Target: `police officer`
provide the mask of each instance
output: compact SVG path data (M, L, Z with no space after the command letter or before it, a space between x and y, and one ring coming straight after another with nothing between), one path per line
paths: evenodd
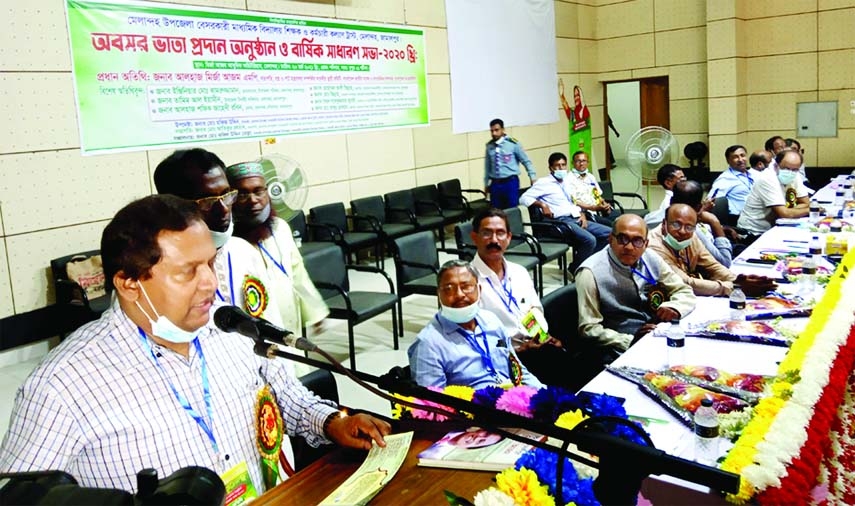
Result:
M484 181L485 185L485 191L489 193L492 206L501 209L518 206L519 193L519 164L521 163L525 166L531 182L536 178L536 172L532 163L517 140L504 134L504 122L500 119L493 119L490 123L491 140L486 144Z

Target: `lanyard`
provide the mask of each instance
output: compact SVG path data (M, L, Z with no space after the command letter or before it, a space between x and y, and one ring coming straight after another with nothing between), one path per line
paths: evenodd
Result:
M735 171L734 169L729 167L729 169L736 179L739 182L748 188L749 192L751 189L751 185L753 185L754 181L753 179L747 172L743 173ZM745 176L743 177L749 181L747 182L739 176Z
M567 192L564 186L564 185L563 181L557 181L562 192L570 203L571 205L575 205L575 202Z
M175 398L182 407L204 431L210 441L214 452L219 453L219 449L213 431L213 414L210 387L208 377L207 364L198 337L194 338L193 343L200 360L204 402L206 407L208 417L208 421L192 407L186 397L178 391L173 383L166 375L143 330L137 327L144 347L151 356L163 380L167 382Z
M498 377L497 373L494 367L489 351L489 346L487 340L486 334L482 329L479 335L474 332L470 333L458 325L456 330L480 356L485 367L493 377ZM484 347L482 348L477 339L479 337L483 338ZM476 330L481 327L479 326L476 319Z
M229 272L228 280L229 278L230 296L231 296L230 303L234 305L236 300L235 298L232 267L231 256L229 252L227 255L228 272ZM219 286L216 291L216 295L221 301L225 302L225 298L220 291Z
M654 279L652 273L646 263L641 258L640 263L644 268L647 272L647 275L638 270L634 268L631 268L631 272L639 276L646 282L651 285L657 285L656 279Z
M512 307L513 304L519 311L520 307L512 292L512 286L511 288L507 282L507 275L501 283L502 292L504 292L505 297L493 284L490 278L488 276L486 279L488 283L493 290L499 297L502 302L510 313L516 314Z
M260 241L257 244L260 249L287 277L288 273L283 264L275 259L268 250L264 247Z

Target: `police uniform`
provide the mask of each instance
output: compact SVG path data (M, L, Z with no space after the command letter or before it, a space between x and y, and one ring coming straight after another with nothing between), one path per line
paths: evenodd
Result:
M490 189L491 206L502 209L518 206L519 186L519 164L522 163L526 168L529 178L533 181L536 177L536 172L532 163L517 140L505 135L497 141L491 139L486 145L484 181L484 185Z

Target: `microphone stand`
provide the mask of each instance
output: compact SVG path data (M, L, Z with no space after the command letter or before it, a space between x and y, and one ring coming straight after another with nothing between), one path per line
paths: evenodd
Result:
M450 418L465 417L462 413L472 414L471 421L499 432L508 437L545 449L598 468L599 474L593 486L596 497L603 504L634 504L644 478L651 474L665 474L709 487L714 490L732 493L738 492L740 479L738 475L668 454L654 447L648 436L638 426L619 417L592 417L581 422L571 430L490 407L480 405L419 386L403 373L403 368L395 367L381 377L346 368L326 352L316 347L316 351L330 362L324 362L281 350L277 345L255 338L254 353L268 358L281 357L330 371L341 372L376 395L402 405L439 413ZM623 423L641 432L649 446L633 443L607 433L606 424ZM502 427L520 427L565 442L560 448L543 442L532 440L501 430ZM370 382L389 392L433 402L454 409L449 411L406 401L392 396L365 383ZM599 456L599 462L594 462L568 451L569 443L573 443L581 451ZM557 503L563 504L560 478L564 459L559 457L556 490Z

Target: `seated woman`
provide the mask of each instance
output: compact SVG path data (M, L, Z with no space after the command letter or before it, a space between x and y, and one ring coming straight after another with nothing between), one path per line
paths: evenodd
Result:
M501 322L495 315L479 306L480 295L477 272L467 261L451 260L441 266L438 276L438 293L441 309L418 335L408 351L412 377L419 385L442 387L449 385L464 385L477 389L492 385L521 384L541 388L543 384L524 367L518 358Z

